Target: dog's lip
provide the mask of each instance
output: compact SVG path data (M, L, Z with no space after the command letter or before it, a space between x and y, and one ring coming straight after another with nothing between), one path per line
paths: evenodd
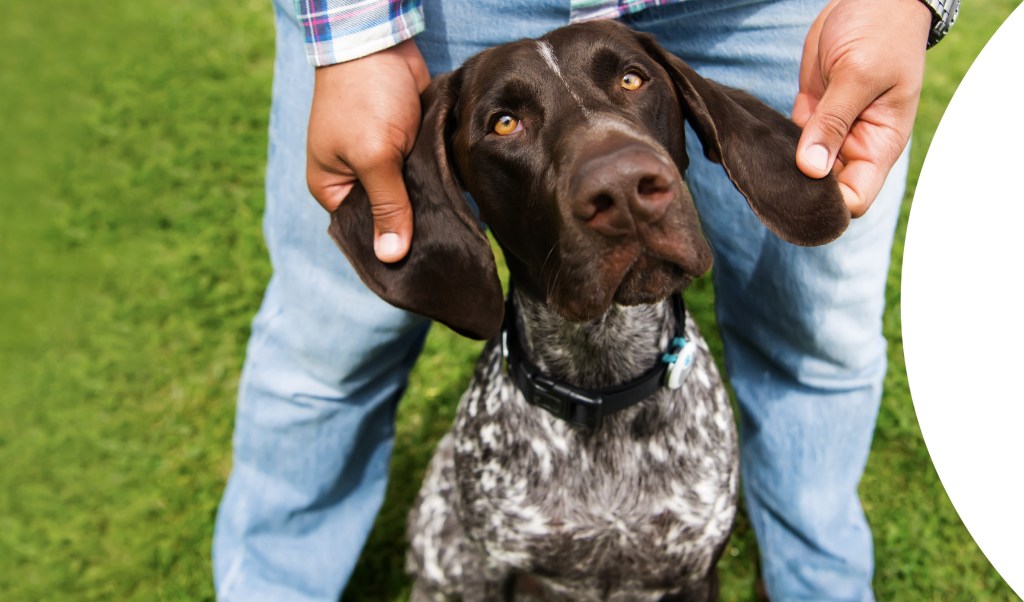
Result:
M547 302L561 317L571 322L586 323L601 319L614 304L631 305L660 302L667 298L674 292L686 288L692 278L678 262L663 257L646 248L642 247L637 249L633 258L622 270L612 277L606 279L606 286L599 287L601 293L584 300L575 291L553 290L548 295ZM665 265L673 266L679 270L680 278L677 286L668 286L649 296L638 297L629 295L626 289L632 277L658 269Z
M640 278L656 269L663 269L667 266L672 278L679 278L680 282L679 286L670 286L653 294L649 297L645 297L641 302L655 303L665 299L674 291L683 289L692 279L683 266L678 263L651 253L643 252L637 259L631 267L624 274L612 296L614 300L620 300L629 292L625 290L632 278Z

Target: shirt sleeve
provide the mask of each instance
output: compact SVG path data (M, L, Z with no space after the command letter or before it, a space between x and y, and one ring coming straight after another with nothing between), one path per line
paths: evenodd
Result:
M313 66L324 66L356 59L393 46L412 37L424 29L423 11L420 0L294 0L299 21L304 30L307 58Z

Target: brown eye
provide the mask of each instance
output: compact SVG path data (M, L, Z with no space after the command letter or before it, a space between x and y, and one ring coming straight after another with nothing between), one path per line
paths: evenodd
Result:
M628 73L623 76L620 82L621 87L629 91L634 91L641 87L643 83L643 79L638 75L634 73Z
M494 126L494 132L499 135L506 136L521 130L522 126L520 120L508 114L504 114L499 117Z

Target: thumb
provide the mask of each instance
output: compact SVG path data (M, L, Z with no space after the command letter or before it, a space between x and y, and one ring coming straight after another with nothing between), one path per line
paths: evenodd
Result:
M400 154L397 162L385 162L369 172L362 173L360 180L368 196L374 221L374 248L377 258L384 263L392 263L402 260L407 254L411 244L413 229L413 213L403 178Z
M834 80L827 88L807 120L798 145L796 161L799 168L805 175L815 178L822 178L830 172L849 132L859 115L874 99L869 88L849 81Z

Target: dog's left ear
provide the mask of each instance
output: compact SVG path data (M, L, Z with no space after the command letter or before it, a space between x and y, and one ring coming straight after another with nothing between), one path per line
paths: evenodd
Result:
M731 181L747 200L754 213L776 235L791 243L804 246L820 245L832 241L843 233L849 224L851 214L843 200L834 176L830 174L823 179L813 179L803 174L796 165L796 150L802 128L749 94L701 77L683 61L661 48L651 35L635 34L648 53L664 67L672 79L684 114L701 141L707 158L722 165Z
M365 189L358 183L333 213L329 233L346 255L364 283L379 296L393 305L438 320L464 336L485 340L496 335L502 323L504 304L495 262L488 240L466 201L448 159L447 128L457 100L461 70L436 78L421 97L423 116L417 139L405 164L404 175L414 217L413 240L407 256L398 262L387 264L376 259L373 246L374 230L370 204Z

